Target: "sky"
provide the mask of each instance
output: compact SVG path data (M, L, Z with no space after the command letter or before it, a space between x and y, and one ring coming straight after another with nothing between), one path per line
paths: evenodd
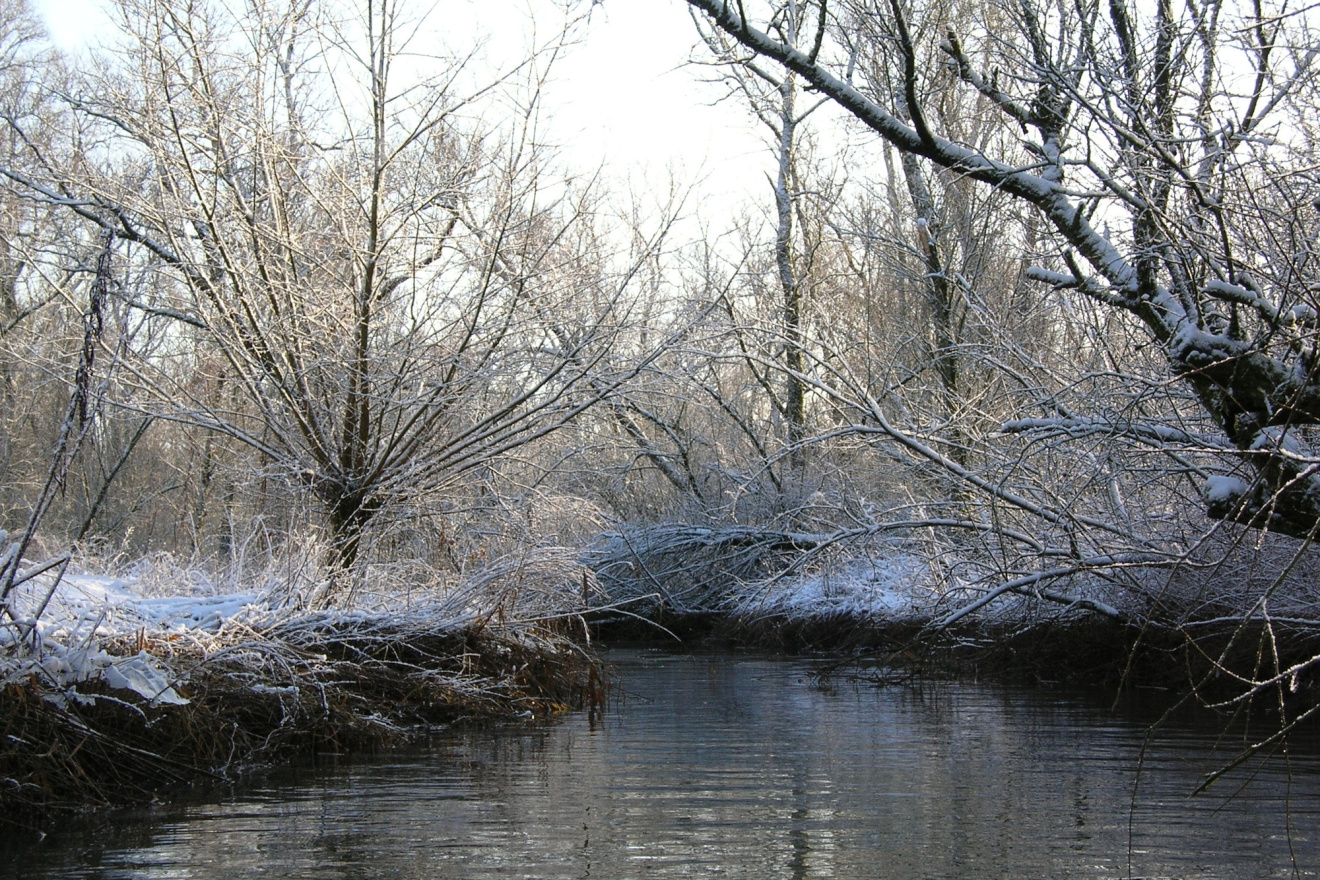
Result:
M569 161L583 172L603 165L608 176L625 185L667 187L670 174L683 185L694 185L695 203L729 213L771 199L768 178L774 161L748 115L736 101L719 102L721 87L701 81L700 72L686 65L697 37L684 0L605 0L594 9L582 41L557 63L548 102L552 139L562 144ZM553 0L438 0L436 7L448 27L477 28L477 40L498 33L506 21L523 29L528 8L545 15L546 24L556 23ZM99 0L33 0L57 45L68 51L80 50L110 25Z

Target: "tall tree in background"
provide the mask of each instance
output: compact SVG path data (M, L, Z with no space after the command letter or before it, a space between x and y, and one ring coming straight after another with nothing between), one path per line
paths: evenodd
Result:
M794 470L800 470L807 422L804 341L811 255L804 244L802 212L809 195L800 156L805 149L807 119L820 105L820 100L803 94L798 76L791 71L776 72L753 63L743 63L728 36L718 29L703 27L701 18L695 20L707 47L736 99L742 101L768 134L776 166L771 178L774 210L773 262L779 295L777 320L770 329L781 367L773 377L752 358L745 363L765 390L771 405L784 426L784 438ZM796 45L811 4L788 3L769 24L787 45Z

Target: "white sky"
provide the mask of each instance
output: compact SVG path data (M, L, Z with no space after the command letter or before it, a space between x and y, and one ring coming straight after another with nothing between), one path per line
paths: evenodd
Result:
M696 35L683 0L606 0L595 9L585 39L556 64L548 101L552 138L566 146L566 157L580 172L604 163L609 176L627 185L667 187L670 173L683 184L696 182L697 203L708 209L719 206L725 214L751 202L763 209L771 197L766 176L772 167L772 158L737 100L711 105L722 94L718 87L700 82L699 73L682 65L689 58ZM453 43L453 27L465 19L475 19L486 34L496 35L505 21L521 34L526 31L526 9L551 6L547 27L558 23L551 4L545 0L437 0L437 12L443 17ZM98 0L34 0L57 46L75 52L109 26ZM525 43L512 40L509 52Z
M556 77L564 102L556 111L564 131L581 134L574 146L585 154L594 152L612 169L637 169L660 180L670 168L679 179L703 178L703 189L731 199L750 190L765 201L771 197L765 174L773 167L773 159L738 101L712 104L723 93L720 87L700 81L700 72L684 65L697 38L684 0L607 0L595 12L583 44L569 53Z

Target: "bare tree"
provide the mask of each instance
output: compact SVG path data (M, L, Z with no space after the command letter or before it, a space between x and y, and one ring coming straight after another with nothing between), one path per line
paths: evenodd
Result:
M47 160L36 174L8 167L3 174L28 195L117 235L126 262L153 269L159 282L131 295L131 304L163 331L152 350L138 350L134 374L153 402L138 405L158 415L219 431L259 452L269 470L306 488L322 507L338 567L354 565L367 529L383 511L442 490L463 475L550 432L613 392L649 355L618 334L629 324L633 273L666 230L663 217L631 251L604 252L599 203L591 188L553 174L537 139L538 85L559 41L491 81L473 83L470 57L417 57L430 32L397 2L369 2L346 15L311 2L172 5L125 0L119 4L120 42L68 99L79 125L102 144L69 167ZM481 107L500 100L514 111L512 124L490 128L481 122Z
M780 388L753 363L746 364L767 392L767 397L783 421L790 459L796 469L802 468L802 443L806 434L806 388L800 377L804 366L803 339L810 257L803 245L801 212L808 195L799 153L804 149L805 123L822 101L803 94L799 78L791 71L777 72L738 58L730 39L723 31L703 26L702 18L695 18L703 39L730 90L742 101L767 132L776 165L771 179L774 209L774 267L779 295L776 347L782 349L783 368L779 373ZM811 5L788 3L769 24L787 45L796 45Z

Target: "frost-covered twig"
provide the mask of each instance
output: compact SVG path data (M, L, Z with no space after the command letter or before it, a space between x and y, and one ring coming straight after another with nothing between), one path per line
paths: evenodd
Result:
M115 236L109 232L97 261L95 276L90 288L88 305L83 317L84 330L80 355L70 396L60 428L45 481L31 508L26 526L14 545L6 550L0 562L0 617L8 617L30 633L34 632L35 621L17 621L10 602L14 589L31 578L50 569L67 565L68 556L58 557L23 573L20 568L47 511L64 484L69 468L92 426L91 417L96 405L96 397L92 385L97 352L101 343L104 319L103 313L113 279L111 272L111 258ZM36 618L45 610L50 598L49 593L36 612ZM50 594L59 587L57 576L50 588Z

